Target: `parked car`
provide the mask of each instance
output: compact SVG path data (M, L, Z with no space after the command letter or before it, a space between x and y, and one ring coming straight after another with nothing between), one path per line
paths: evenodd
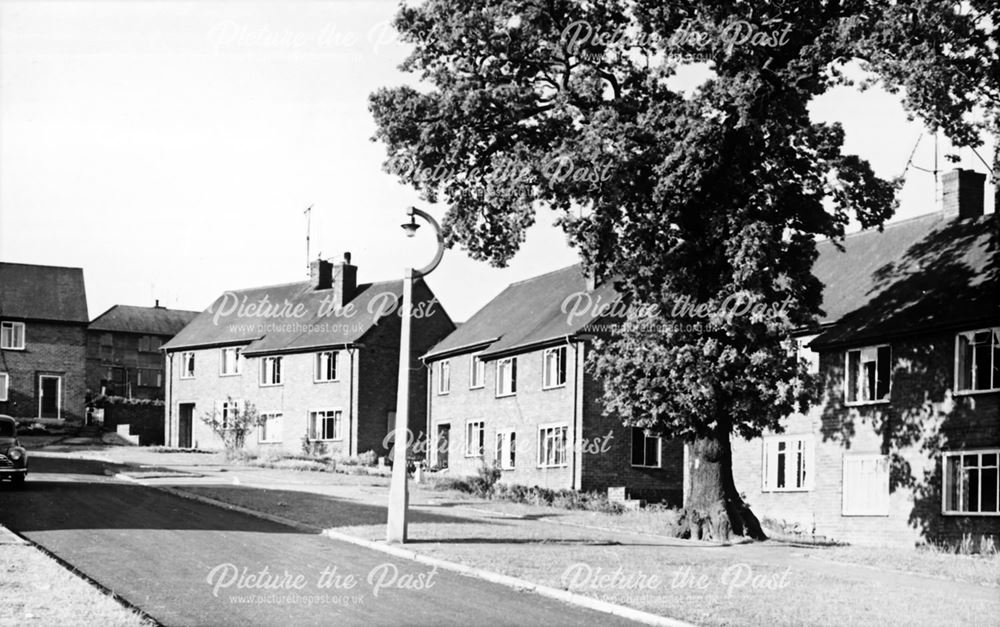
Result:
M15 419L6 415L0 415L0 480L9 479L17 486L23 485L28 473L27 453L17 440L17 427Z

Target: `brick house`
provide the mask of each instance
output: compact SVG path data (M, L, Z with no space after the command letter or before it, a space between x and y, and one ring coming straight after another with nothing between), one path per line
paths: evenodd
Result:
M502 469L501 482L559 489L602 491L612 487L625 487L629 497L679 502L681 496L683 446L645 435L642 430L624 427L618 417L602 415L601 384L584 368L591 340L610 319L599 306L616 302L617 296L611 284L595 285L585 277L578 264L510 285L423 357L428 366L428 416L425 428L431 466L462 475L472 475L485 463Z
M90 322L87 332L87 386L91 395L123 396L132 398L164 400L163 358L160 347L192 321L199 312L163 308L158 302L152 307L115 305Z
M83 421L85 408L86 330L89 317L82 269L75 268L8 263L0 263L0 414L6 414L23 421Z
M182 447L219 447L222 442L200 418L214 411L222 417L247 400L267 417L266 423L247 440L247 448L271 448L300 453L304 439L321 445L329 454L346 457L372 451L381 456L388 452L383 441L394 426L401 323L402 280L360 284L348 252L342 262L313 261L309 281L226 292L165 345L167 412L166 443ZM412 352L410 391L411 428L418 429L425 423L427 390L419 355L454 329L453 323L422 279L413 288Z
M825 314L816 332L801 338L804 353L821 377L823 398L805 414L787 417L784 432L749 441L733 441L733 476L755 513L825 537L854 543L905 544L926 541L952 541L967 533L1000 536L998 461L1000 457L1000 293L997 275L998 222L995 213L983 215L983 174L958 169L943 176L943 210L885 226L884 232L866 231L847 236L842 252L830 241L820 242L815 272L825 285L823 307Z

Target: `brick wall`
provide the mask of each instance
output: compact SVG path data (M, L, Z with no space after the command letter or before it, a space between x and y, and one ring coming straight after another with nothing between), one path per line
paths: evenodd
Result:
M146 334L94 331L87 330L87 387L92 396L101 393L102 384L108 377L108 369L113 366L125 368L128 386L123 383L119 385L108 383L107 394L125 396L130 392L133 398L162 400L164 396L164 386L139 385L137 370L141 368L146 370L163 372L163 357L159 351L147 352L139 352L139 339ZM102 346L102 336L110 336L111 344ZM159 338L161 344L166 343L172 336L154 336ZM166 378L165 373L161 379L165 384Z
M829 538L856 543L909 545L924 541L952 541L964 533L1000 535L1000 517L941 515L940 451L982 448L1000 448L1000 392L971 395L954 395L955 334L949 333L893 342L890 403L850 408L843 403L844 350L822 353L820 363L824 398L805 415L791 415L785 422L786 434L813 434L815 445L815 473L813 490L802 492L766 492L762 490L763 440L733 441L734 478L756 514L796 523ZM846 516L842 514L843 494L842 478L845 454L865 452L891 454L889 516Z
M85 418L86 368L86 351L85 324L49 323L25 321L25 350L0 350L0 372L8 373L8 401L0 401L0 412L21 419L35 419L38 415L39 391L39 375L57 375L61 377L60 415L63 420L81 421Z
M602 415L599 382L586 372L586 347L582 342L567 346L567 373L565 386L543 390L542 380L544 348L517 355L517 394L507 397L496 398L496 361L485 364L485 386L478 389L469 389L472 353L449 357L451 387L447 394L438 394L436 362L431 362L431 448L436 446L434 435L442 424L450 424L449 461L450 472L461 475L473 475L484 462L493 464L497 431L515 430L517 443L515 470L503 470L501 482L558 489L605 490L609 487L625 486L632 497L680 501L682 474L682 447L664 442L661 454L661 468L637 468L631 466L631 431L616 417ZM569 443L580 442L575 446L571 445L566 467L544 468L537 464L539 426L565 423ZM485 458L466 456L466 424L471 421L483 421L485 425Z
M141 405L120 403L118 404L110 404L104 407L104 428L108 431L116 431L119 425L127 426L129 435L138 437L138 443L143 446L164 445L164 429L165 407L161 405Z

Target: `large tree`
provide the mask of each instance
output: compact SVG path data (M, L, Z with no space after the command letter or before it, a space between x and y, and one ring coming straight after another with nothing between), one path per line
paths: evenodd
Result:
M850 80L844 70L853 60L891 89L904 89L906 106L962 145L979 145L991 60L995 64L995 33L984 13L997 10L987 1L956 8L938 0L670 0L430 0L400 9L394 25L414 49L401 68L418 76L423 88L384 88L371 95L370 107L389 155L386 166L430 201L446 203L446 241L466 248L472 256L501 266L515 253L539 210L552 210L591 273L614 282L647 313L601 344L594 367L605 382L605 405L628 424L692 442L691 495L683 520L686 535L723 540L733 534L760 535L759 525L736 491L731 470L730 439L781 430L781 418L809 403L815 386L793 351L792 332L813 325L819 313L822 287L811 271L818 237L840 238L852 217L864 227L878 227L893 214L899 181L881 179L863 158L843 152L843 128L810 119L811 100ZM706 319L675 320L680 302L701 304L714 313ZM749 311L726 316L722 304L735 296ZM692 90L679 89L692 70L705 79ZM671 322L702 322L696 328Z

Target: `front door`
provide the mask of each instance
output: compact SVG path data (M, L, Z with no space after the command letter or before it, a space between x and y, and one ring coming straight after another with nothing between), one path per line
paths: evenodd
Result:
M178 405L178 447L183 448L192 448L192 438L193 416L195 403L182 403Z
M57 375L39 375L39 405L38 414L40 418L60 418L61 404L61 387L62 377Z
M439 424L437 428L435 448L438 468L444 469L449 467L449 452L450 424Z

